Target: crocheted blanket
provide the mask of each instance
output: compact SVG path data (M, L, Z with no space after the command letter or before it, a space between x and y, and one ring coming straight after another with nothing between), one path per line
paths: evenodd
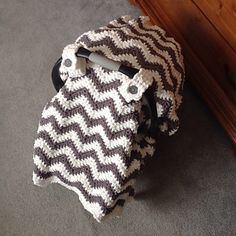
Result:
M62 55L63 61L60 69L61 77L66 83L44 108L40 121L34 146L33 158L34 162L33 183L40 186L46 186L50 183L58 183L75 192L83 206L91 213L96 220L100 221L110 215L120 215L125 202L134 196L134 182L137 175L148 157L153 156L156 140L144 133L138 130L140 124L151 122L145 113L146 101L143 95L147 88L152 86L154 93L157 114L155 118L160 120L159 130L169 135L175 134L179 126L179 121L177 112L182 100L182 95L184 76L183 58L180 46L173 38L167 36L164 30L157 26L151 25L148 17L141 16L135 19L130 16L124 16L112 21L106 26L82 34L75 43L66 47ZM81 46L95 52L126 65L140 70L132 80L122 73L106 69L89 61L83 61L73 56L76 50ZM68 56L71 59L68 64Z

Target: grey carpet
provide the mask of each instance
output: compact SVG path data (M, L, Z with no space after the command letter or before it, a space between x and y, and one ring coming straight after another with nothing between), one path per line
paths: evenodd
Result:
M236 235L236 161L233 148L230 141L202 101L187 83L185 89L185 97L181 114L182 124L178 133L170 138L160 136L157 155L148 162L143 174L138 179L137 188L139 192L137 200L127 205L122 218L109 220L101 224L97 223L82 207L75 193L55 184L45 188L36 187L32 183L32 148L38 122L44 105L55 93L50 80L50 72L53 64L66 44L73 42L77 36L88 30L105 24L110 20L118 16L126 14L139 15L138 10L131 7L126 0L107 1L95 0L66 1L62 0L39 1L33 0L16 0L6 1L0 0L0 7L0 124L0 235L45 235L73 235L162 235Z

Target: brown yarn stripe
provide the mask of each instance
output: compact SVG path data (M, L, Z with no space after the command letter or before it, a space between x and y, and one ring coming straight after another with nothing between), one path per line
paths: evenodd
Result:
M53 159L49 159L42 149L36 147L35 152L35 153L46 166L49 167L54 164L61 163L63 164L70 175L74 175L84 173L86 176L88 180L90 185L94 188L98 187L102 187L106 189L109 194L111 198L115 199L120 193L115 192L112 187L109 181L107 180L97 180L97 179L93 177L91 168L89 165L85 165L81 167L74 167L68 160L68 156L64 154L62 155L57 156ZM116 170L116 166L113 164L99 166L99 163L96 162L96 167L99 173L100 172L104 173L110 171L111 171L117 180L120 185L120 186L124 185L132 179L138 174L138 170L133 172L130 176L124 179L119 174ZM137 154L140 155L140 153Z
M136 29L135 27L129 24L126 25L127 28L130 29L131 32L137 35L136 37L135 36L130 36L122 31L122 29L119 30L119 31L116 31L117 33L123 32L123 36L122 37L124 37L124 34L127 36L127 38L137 38L139 41L143 42L153 52L153 47L149 44L148 41L146 41L143 39L142 38L139 38L137 36L143 36L150 39L151 37L152 41L157 48L163 51L165 51L168 52L168 54L171 56L171 59L174 61L175 66L178 66L176 68L182 74L183 74L183 68L182 68L182 65L179 65L179 63L177 62L177 59L178 55L176 55L176 51L173 50L171 47L164 46L159 43L158 40L155 37L154 38L153 35L148 33L148 30L150 33L151 31L157 33L160 36L161 40L165 43L167 43L167 42L173 44L173 46L177 49L178 49L177 45L173 42L169 40L167 40L167 38L164 38L160 31L157 30L151 30L151 29L144 28L140 19L138 21L139 24L136 25L139 27L139 29L141 29L147 32L147 33L142 33ZM99 29L94 31L95 33L101 33L106 31L106 29ZM162 56L154 50L154 55Z
M117 180L120 184L124 183L123 177L121 175L116 165L111 163L112 164L102 164L97 157L97 153L95 156L91 156L96 152L91 150L88 154L91 154L86 156L89 157L93 157L95 162L97 166L98 171L101 172L112 171L112 172ZM48 165L53 164L53 160L55 159L56 161L61 162L65 159L68 159L68 157L66 154L62 155L55 156L54 158L50 158L44 151L44 150L38 147L35 150L35 154L37 154L44 163ZM80 156L76 156L77 160L81 160ZM87 158L83 158L84 161ZM79 170L82 167L78 167ZM68 168L68 172L70 173L70 171ZM46 161L47 159L47 163Z
M106 134L106 136L112 140L113 135L114 139L119 138L128 134L132 132L131 128L124 128L121 130L115 131L111 129L110 128L107 123L107 119L106 117L98 118L91 118L82 105L78 105L75 109L69 110L64 111L62 106L56 101L54 101L51 105L51 107L54 107L62 117L62 118L69 117L67 116L72 117L78 114L82 116L87 126L87 127L91 128L100 125L103 129ZM72 130L76 131L77 125L77 123L73 123L69 124L65 127L66 126L61 126L55 118L55 122L57 123L57 127L61 127L56 130L55 130L59 135L60 131L63 134L71 130ZM40 125L44 125L48 123L48 119L46 118L41 118L40 123ZM134 117L134 115L128 114L124 117L126 118L124 122L127 121L132 120L130 119ZM120 121L116 124L121 124L122 122Z
M93 149L89 151L78 151L75 146L73 141L70 139L68 139L62 142L55 142L51 139L50 135L46 132L39 132L38 134L38 138L42 138L52 149L52 150L56 150L63 147L70 147L72 151L76 158L83 160L87 158L93 156L100 164L100 161L97 152ZM125 166L128 168L132 160L128 157L124 151L124 148L119 146L112 149L106 149L106 147L102 146L100 142L101 141L98 141L105 156L109 156L109 160L113 155L119 155L121 158ZM137 157L134 158L137 159L140 154L136 153ZM97 135L98 140L100 138L101 140L101 137ZM115 168L115 163L114 166Z
M165 62L168 68L168 70L172 79L174 79L174 80L176 84L176 79L173 75L171 69L174 66L171 66L170 62L162 55L160 54L156 51L153 48L149 43L149 42L143 39L138 37L132 36L132 39L136 39L141 42L147 47L151 54L155 55L163 59ZM130 40L130 36L121 29L118 31L115 32L121 37L122 41ZM135 29L136 28L130 25L127 25L127 28L129 28L131 32L137 35L142 36L146 36L146 35L141 33ZM93 31L96 33L105 32L110 29L100 29ZM180 73L183 74L183 71L181 66L177 66L175 69ZM160 44L157 45L157 42L159 42L155 40L156 41L154 43L157 48L161 47L159 46ZM169 48L167 48L168 50L166 51L170 54L173 53L169 51ZM176 62L178 65L177 61Z
M45 179L55 176L63 182L68 185L72 187L75 187L80 190L81 194L83 195L85 199L91 203L99 203L103 212L105 212L105 210L107 207L107 205L101 196L95 196L90 194L86 191L81 183L82 182L71 182L67 179L63 177L59 171L47 172L42 171L35 167L34 169L34 173L39 177L42 179Z
M70 147L72 150L75 156L80 157L78 158L83 159L87 157L88 156L88 151L83 152L79 152L76 147L73 141L74 140L69 139L61 142L54 142L53 140L48 133L44 131L40 131L37 136L38 138L42 138L50 147L52 150L56 150L65 147ZM122 146L118 146L111 149L106 147L100 135L96 134L88 137L84 136L84 135L78 128L77 133L81 132L80 134L81 139L81 143L85 144L90 144L96 141L98 142L105 156L111 156L116 154L121 156L122 157L126 156L124 149ZM89 153L91 154L90 152L95 153L97 153L94 151L90 151Z
M81 193L86 200L87 201L91 203L98 203L103 213L106 213L109 208L109 205L106 204L103 198L99 196L95 196L88 193L80 182L71 182L62 176L60 172L58 171L48 172L44 172L35 167L34 169L34 173L39 177L42 179L45 179L55 176L63 182L68 185L72 187L75 187L80 190ZM110 210L113 210L117 204L115 206L110 208ZM122 194L117 194L119 195L115 196L116 198ZM129 191L129 190L130 189L126 190ZM132 192L131 193L132 195Z
M71 186L78 188L86 199L88 201L91 203L92 202L96 202L100 205L104 212L105 213L107 214L114 210L114 208L118 205L119 205L118 200L116 204L112 207L111 208L107 207L102 197L100 197L94 196L90 194L85 190L80 182L71 182L62 176L60 172L56 171L52 172L45 172L41 171L36 167L35 166L34 173L41 178L46 179L51 177L52 176L56 176L62 181L68 185ZM112 199L116 199L122 194L127 191L130 191L130 194L128 195L132 196L134 195L134 191L132 187L130 189L126 189L130 187L128 186L125 190L114 196L113 197ZM125 183L124 184L128 182L130 180L137 176L138 172L138 170L134 171L129 177L125 179Z
M96 166L99 172L103 172L112 171L112 172L120 185L125 184L128 182L138 174L139 170L136 170L127 177L125 179L120 175L116 165L114 164L101 164L98 159L94 159L95 163L96 161ZM38 155L45 165L49 166L55 163L64 163L67 158L69 157L65 154L56 156L52 159L48 157L44 150L38 147L35 150L35 154ZM131 161L138 160L142 160L142 158L140 152L133 150L131 155L132 159L127 167L128 170L130 166L131 165ZM69 161L67 161L68 167L66 164L66 167L67 171L71 174L77 174L72 170L76 168L71 165ZM82 167L78 167L77 173L81 173L79 172L81 168ZM92 178L88 177L90 182L91 180L92 182ZM87 167L90 172L90 168L88 165ZM106 182L105 180L103 181L99 181L102 182ZM96 181L95 178L94 181Z
M66 87L63 87L61 90L62 95L68 100L72 101L82 95L86 97L90 105L93 109L95 112L96 110L98 111L106 107L109 108L110 111L113 119L116 121L122 122L127 120L134 116L138 116L137 112L134 112L122 115L123 114L119 114L115 106L114 102L112 98L110 98L104 101L95 101L93 97L91 95L88 89L84 87L84 88L79 89L72 93L68 92Z
M88 180L90 185L94 188L98 187L102 187L106 189L110 196L111 197L112 197L117 194L116 193L112 188L111 183L107 180L99 180L93 177L91 168L89 165L85 165L81 167L75 167L68 161L68 157L65 155L61 155L49 160L45 153L44 153L39 149L35 149L35 154L39 156L40 160L48 167L55 164L59 163L63 164L70 175L74 175L81 174L81 173L85 174ZM106 165L105 167L97 166L98 172L102 173L110 171L113 173L120 185L122 184L122 179L120 175L116 173L116 172L113 165Z
M87 99L90 105L93 109L93 111L98 111L106 107L110 110L112 117L114 120L125 121L130 119L134 117L132 116L137 116L137 112L134 111L129 113L124 114L120 114L118 110L116 108L114 100L111 98L109 98L103 101L94 101L93 97L87 88L82 88L77 90L72 93L69 92L65 86L65 88L63 87L61 91L61 93L67 101L72 103L73 101L82 95ZM67 112L70 110L73 112L75 108L64 108L62 107L61 102L58 98L55 98L55 101L50 105L56 104L60 105L63 109L61 111ZM127 108L130 106L126 106Z
M149 70L158 71L162 78L164 80L165 71L161 65L161 64L154 63L146 61L143 60L144 56L139 48L135 46L132 46L128 48L120 48L115 45L112 39L108 36L104 37L102 40L92 41L89 39L87 35L85 35L79 40L82 42L88 47L94 47L98 46L102 47L105 46L109 48L112 52L114 55L119 56L127 54L131 55L135 58L136 58L138 63L140 66L141 67ZM135 67L135 65L132 66Z
M84 135L80 127L75 124L73 124L60 130L57 123L55 117L52 116L47 119L47 123L51 123L51 125L56 133L59 134L61 130L62 136L70 131L73 131L80 137L81 141L81 143L86 144L84 143L88 144L92 143L95 141L97 141L100 145L101 148L104 153L117 154L123 154L120 149L125 149L121 146L117 146L116 148L111 149L107 149L105 144L103 140L100 135L101 134L85 135ZM132 139L133 134L128 129L127 135L128 135L127 139L130 140ZM37 133L41 135L38 137L44 136L45 138L45 135L46 131L39 131L41 132ZM116 150L120 150L119 152Z
M121 85L121 81L117 80L115 80L111 82L106 83L102 81L102 80L97 74L97 73L96 69L92 68L87 68L86 73L86 75L79 77L72 78L72 81L75 82L79 80L82 80L86 77L91 79L90 82L96 89L97 91L101 93L105 93L109 91L110 90L117 90L117 88ZM106 77L106 76L110 77L112 76L108 74L110 73L108 72L103 71L106 69L102 68L103 72L103 76Z
M54 116L51 116L47 118L42 118L40 122L40 125L45 125L51 123L51 125L55 131L58 135L61 134L63 135L71 131L73 131L77 133L78 136L80 133L81 132L83 132L80 126L77 125L79 124L77 123L72 123L66 126L61 126L55 118ZM109 128L109 127L103 119L98 120L89 122L87 120L86 123L89 128L91 128L98 125L102 126L103 129L108 139L109 139L112 141L119 138L125 137L133 132L130 128L125 128L121 130L117 131L111 131ZM78 127L79 127L80 132L77 132ZM89 133L88 136L90 136Z
M163 42L172 44L173 45L174 45L178 53L181 54L181 52L179 52L179 48L177 44L173 41L169 39L169 38L164 35L163 34L160 30L156 29L150 28L145 27L145 26L140 18L138 19L137 20L137 21L139 28L148 32L154 32L158 34ZM177 57L179 56L178 54Z
M65 164L65 166L70 175L78 174L79 173L84 172L91 183L92 186L94 182L98 181L97 184L100 183L98 184L106 183L106 185L110 187L106 190L108 190L110 194L115 195L108 189L112 188L111 183L107 180L97 180L90 176L92 173L89 165L83 165L83 167L78 167L76 168L70 165L65 163L65 160L69 158L66 154L57 156L52 159L50 159L47 155L42 149L38 148L37 147L36 152L36 153L39 157L46 165L47 162L47 166L50 166L54 164L54 160L59 163L61 163ZM114 164L109 164L105 165L101 164L95 157L94 161L95 161L97 166L98 172L103 172L112 171L113 174L119 184L121 185L124 183L123 179L124 179L119 172L116 165ZM48 162L45 161L48 160Z

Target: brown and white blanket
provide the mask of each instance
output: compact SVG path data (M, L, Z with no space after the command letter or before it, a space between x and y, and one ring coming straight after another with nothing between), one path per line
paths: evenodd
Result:
M180 46L173 38L167 36L164 30L157 26L151 25L148 17L141 16L135 19L130 16L124 16L112 21L106 26L82 34L75 43L66 47L63 52L62 56L64 60L60 69L61 77L66 83L45 107L40 121L34 146L33 158L34 162L33 181L36 185L45 186L51 183L58 183L75 192L78 196L85 209L89 211L98 222L110 215L120 215L122 209L126 200L134 195L134 181L146 159L154 154L156 140L145 133L137 131L140 124L148 121L145 112L146 101L143 95L146 89L151 86L153 87L156 109L156 118L161 121L159 127L160 131L170 135L174 134L180 125L177 112L182 100L184 73L183 58ZM80 46L132 67L139 69L138 73L131 79L119 72L109 70L88 61L83 61L75 57L73 53ZM69 69L66 60L69 56L74 66ZM79 65L83 65L85 70L83 74Z

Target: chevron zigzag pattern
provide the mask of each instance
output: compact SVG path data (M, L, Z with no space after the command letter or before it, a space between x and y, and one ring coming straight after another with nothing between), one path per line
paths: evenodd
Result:
M65 70L60 70L65 84L60 90L44 108L39 124L35 142L33 158L34 162L33 183L39 186L46 186L51 183L58 183L75 192L85 209L89 211L98 222L112 215L119 216L126 201L135 195L134 186L136 177L144 165L147 158L153 156L156 145L156 140L139 131L138 128L142 123L146 123L150 118L145 112L146 105L143 97L137 101L127 102L119 90L126 76L118 72L108 70L87 61L85 75L73 77ZM160 119L160 131L170 135L174 134L179 126L179 120L177 114L178 109L182 101L182 95L184 79L184 73L183 58L180 45L171 37L167 37L165 32L161 28L149 24L149 18L142 16L134 19L130 16L124 16L112 21L106 26L82 34L74 43L129 66L139 69L143 68L153 79L152 85L155 91L154 96L157 110L156 119Z

